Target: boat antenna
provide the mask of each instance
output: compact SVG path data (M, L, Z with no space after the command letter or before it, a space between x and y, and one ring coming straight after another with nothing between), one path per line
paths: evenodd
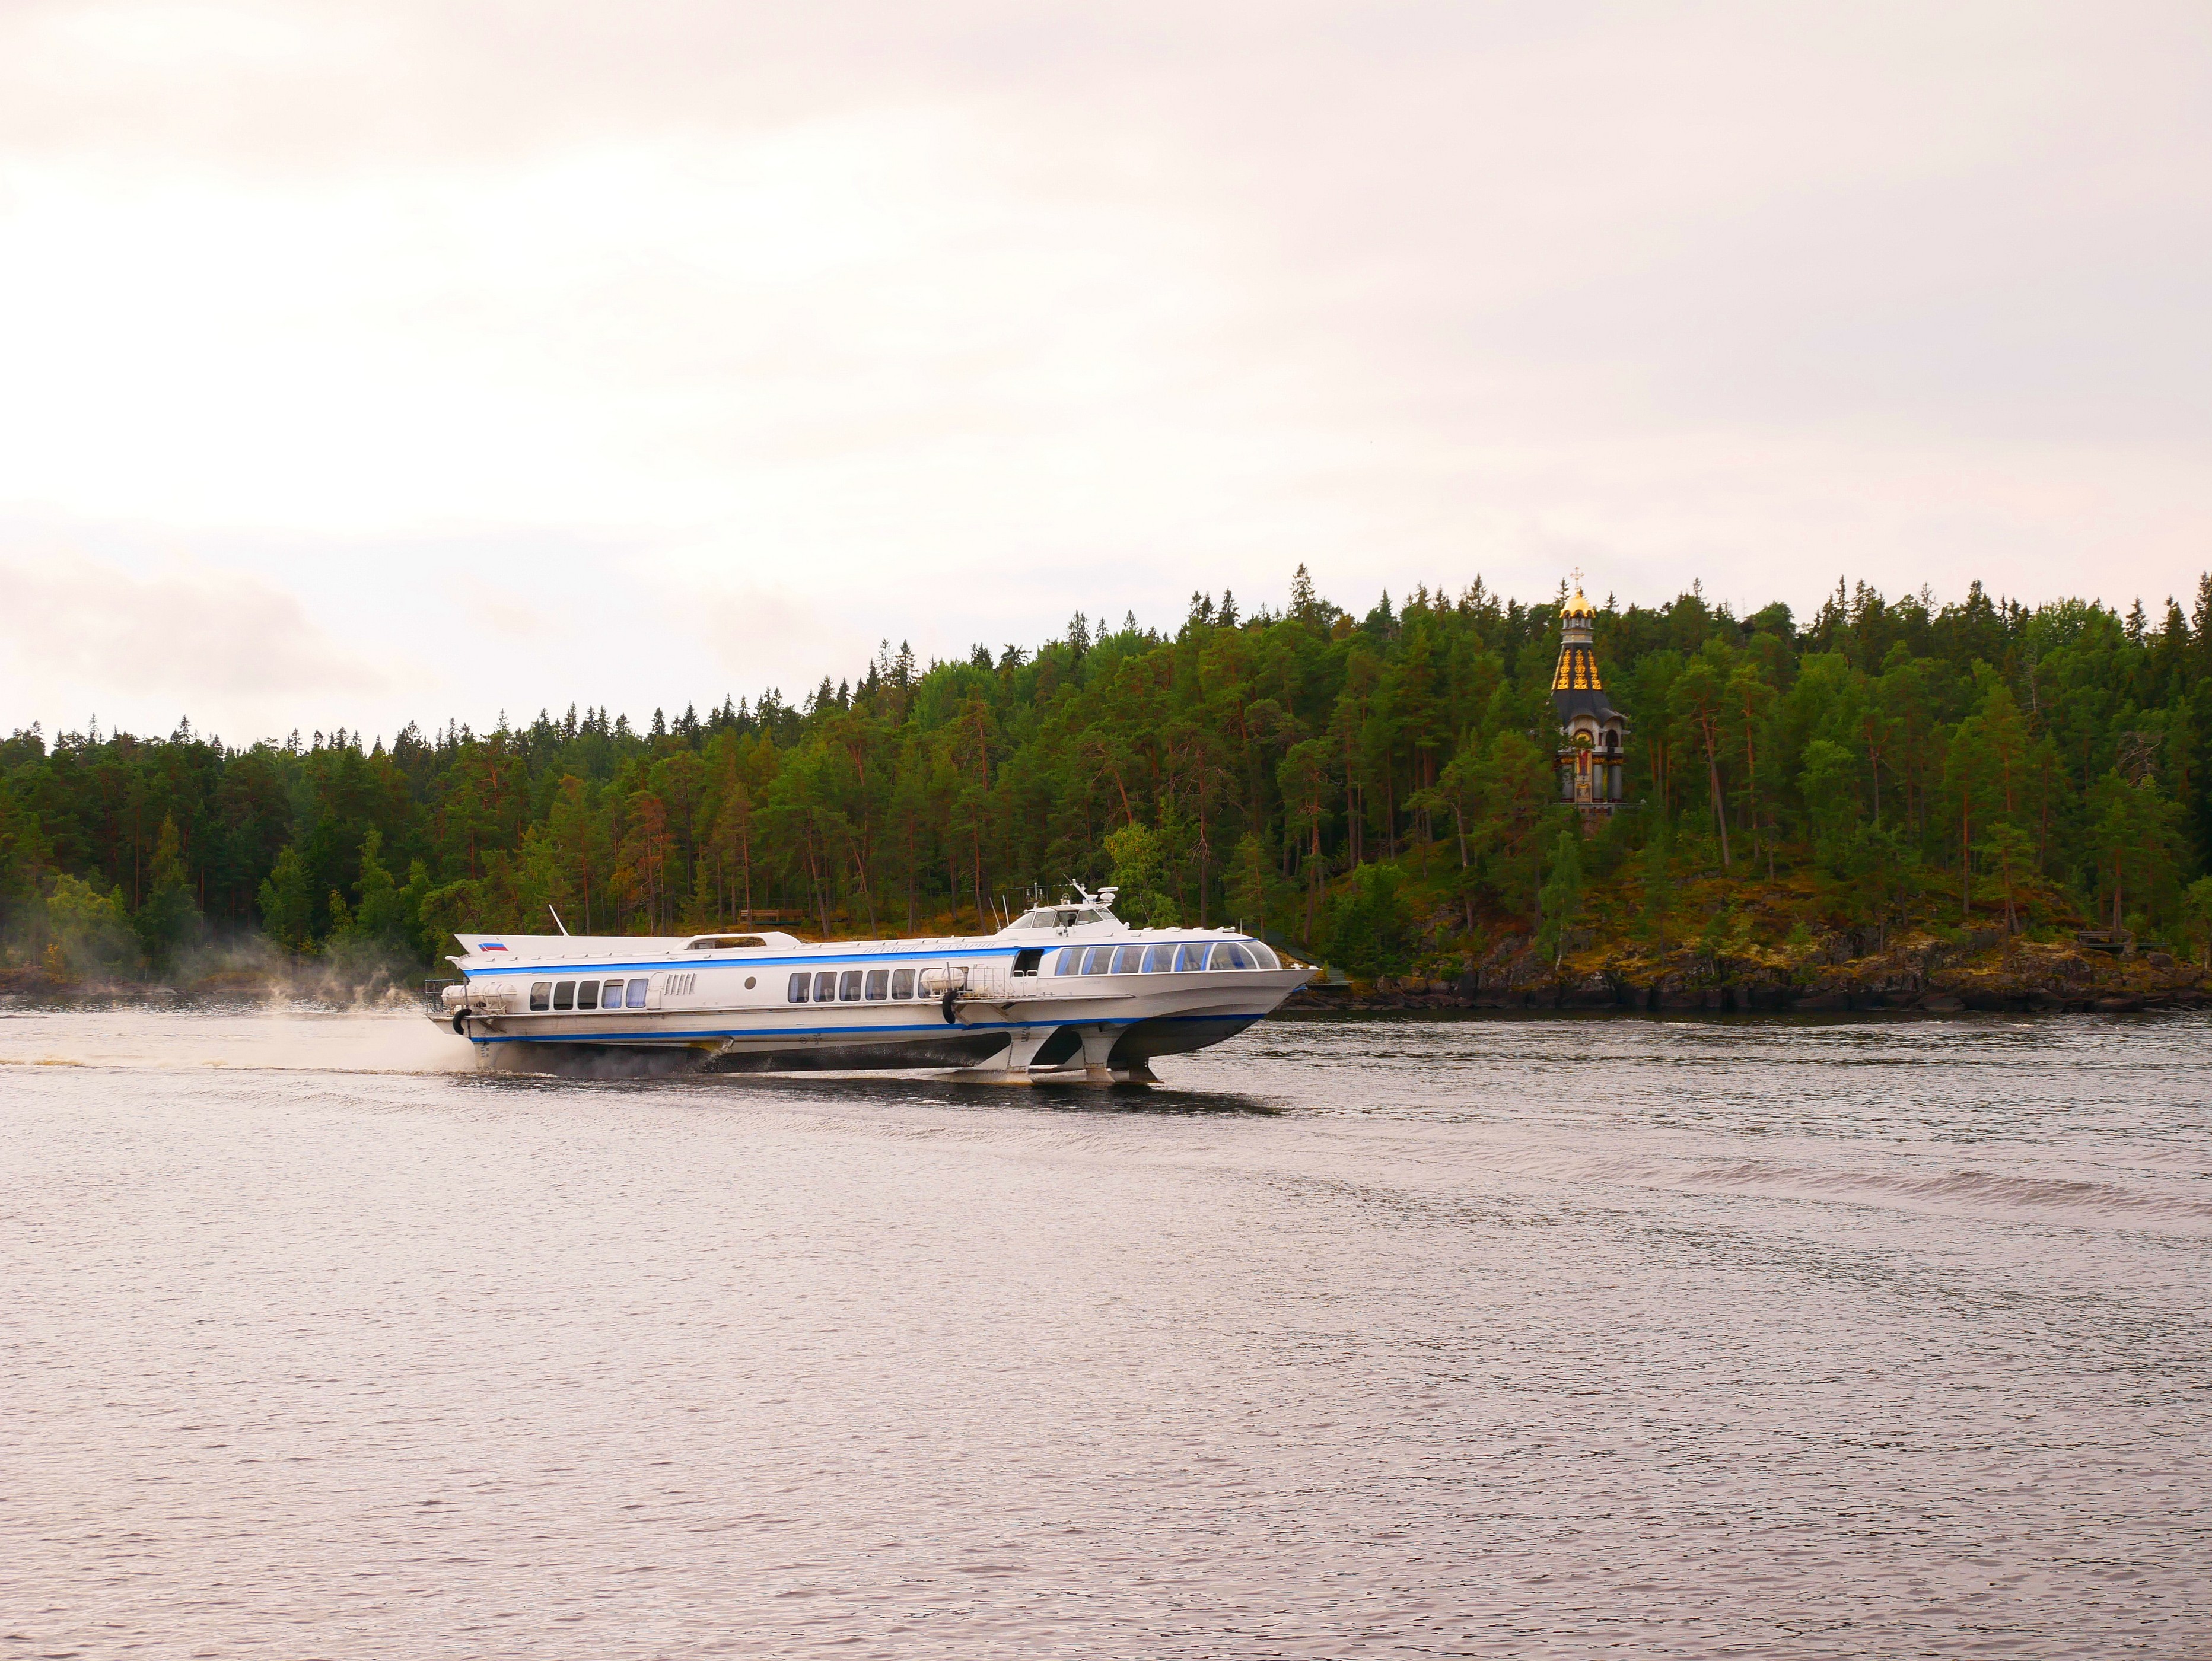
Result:
M568 937L568 933L552 904L549 901L548 909L561 934L564 937Z

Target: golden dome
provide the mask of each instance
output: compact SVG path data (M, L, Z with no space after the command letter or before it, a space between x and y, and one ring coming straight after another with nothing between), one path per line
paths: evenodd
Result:
M1562 616L1593 618L1596 616L1595 609L1585 598L1578 583L1573 596L1562 611Z

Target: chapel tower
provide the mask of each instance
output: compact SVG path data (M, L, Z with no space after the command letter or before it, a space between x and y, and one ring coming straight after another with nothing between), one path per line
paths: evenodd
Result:
M1583 595L1580 573L1577 571L1575 593L1561 613L1562 639L1552 695L1559 726L1559 775L1562 800L1577 806L1586 835L1615 810L1625 796L1626 718L1612 706L1603 689L1592 642L1595 610Z

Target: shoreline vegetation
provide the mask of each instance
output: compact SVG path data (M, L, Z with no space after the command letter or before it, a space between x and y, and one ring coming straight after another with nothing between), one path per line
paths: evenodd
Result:
M1414 976L1312 986L1300 992L1291 1007L1354 1011L1415 1009L1838 1013L1850 1012L2118 1013L2212 1007L2212 983L2203 966L2160 952L2112 951L1999 937L1985 929L1956 940L1914 931L1884 948L1861 953L1866 941L1839 934L1805 949L1747 947L1736 953L1680 950L1668 955L1633 946L1574 952L1555 964L1524 938L1507 937L1482 964L1448 980Z
M1740 618L1693 590L1656 608L1605 602L1594 624L1607 694L1630 720L1624 808L1585 822L1561 797L1552 684L1565 592L1546 604L1424 589L1357 617L1316 595L1301 567L1280 611L1197 594L1176 631L1097 626L1079 612L1057 640L924 666L888 642L857 679L633 724L599 709L368 742L343 730L234 747L182 724L167 738L25 729L0 742L0 993L39 996L155 985L213 991L403 987L437 968L456 928L550 933L550 905L578 933L668 934L769 925L817 938L988 932L1032 889L1118 883L1120 913L1135 924L1241 925L1329 970L1296 1007L1943 1011L2187 1007L2211 1001L2212 577L2157 618L2073 599L2029 609L1972 588L1954 603L1842 587L1802 626L1779 604Z

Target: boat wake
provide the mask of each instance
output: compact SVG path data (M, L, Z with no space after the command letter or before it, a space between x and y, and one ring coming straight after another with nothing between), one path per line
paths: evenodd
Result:
M1968 1170L1920 1173L1825 1170L1746 1158L1698 1168L1687 1174L1687 1186L1756 1191L1777 1196L1883 1202L1954 1211L1993 1209L2046 1213L2056 1221L2164 1225L2189 1232L2212 1232L2212 1201L2133 1189L2111 1182Z
M26 1011L0 1018L0 1068L64 1068L138 1071L266 1070L337 1074L452 1074L469 1071L471 1056L411 1013L380 1011L242 1010L235 1007L216 1009L70 1009Z

